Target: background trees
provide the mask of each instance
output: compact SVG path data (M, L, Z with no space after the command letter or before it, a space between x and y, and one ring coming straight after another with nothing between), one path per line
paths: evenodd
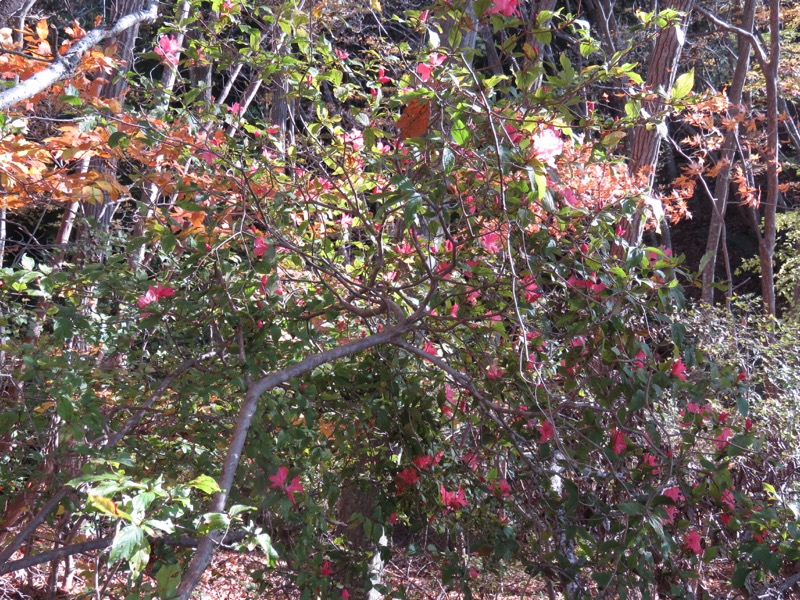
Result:
M263 552L266 571L280 567L305 597L405 592L379 575L393 532L407 532L407 552L425 527L437 533L430 549L446 582L469 594L475 580L513 565L544 578L566 594L701 593L698 566L718 560L732 565L734 587L788 589L797 549L794 431L781 424L796 397L794 336L749 307L689 312L681 287L695 278L670 246L662 213L677 223L715 177L723 188L732 176L760 235L765 307L776 314L770 273L778 196L780 37L777 5L769 7L769 54L753 33L754 3L737 20L688 2L651 14L594 2L584 16L571 7L511 1L410 7L287 4L179 3L157 17L154 6L119 5L109 20L61 24L58 15L35 15L19 44L6 34L2 172L8 223L2 276L4 400L2 416L3 574L45 561L51 564L50 589L67 585L56 566L93 553L97 595L124 573L135 596L189 598L221 542ZM680 48L710 29L738 38L740 57L721 61L714 81L698 66L714 46L693 48L694 71L680 63ZM769 94L742 108L750 49L754 50ZM719 191L704 273L724 232L725 196ZM768 201L763 220L756 209L760 184ZM47 531L52 547L32 542L36 529ZM26 543L34 557L14 555ZM704 274L706 300L714 278Z

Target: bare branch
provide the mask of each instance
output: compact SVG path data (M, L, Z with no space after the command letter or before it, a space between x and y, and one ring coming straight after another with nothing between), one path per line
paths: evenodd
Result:
M23 82L0 93L0 111L8 109L18 103L28 99L40 92L45 90L54 84L71 76L75 73L83 55L99 43L107 39L112 38L129 29L141 23L154 22L158 16L158 1L152 0L146 8L121 17L117 22L110 26L94 28L82 38L73 44L64 55L57 55L55 61L48 67L38 72Z

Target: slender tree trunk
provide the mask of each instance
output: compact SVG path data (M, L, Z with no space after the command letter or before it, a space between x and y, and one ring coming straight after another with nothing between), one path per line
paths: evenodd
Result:
M769 0L770 12L769 22L770 44L769 60L763 68L765 80L767 124L767 146L765 154L767 158L767 197L764 206L764 213L759 244L759 256L761 271L761 284L764 307L770 315L776 315L776 303L774 281L774 252L776 240L776 218L779 190L779 138L778 89L778 70L780 55L780 0Z
M675 25L661 30L658 35L649 62L645 88L650 94L650 98L642 103L642 116L650 117L662 113L666 107L662 98L656 92L659 88L668 92L674 85L685 39L685 31L696 0L668 0L661 8L677 10L682 16ZM629 170L631 174L643 179L647 193L651 192L654 184L663 127L656 127L651 123L636 126L631 135L631 144ZM644 207L639 207L631 223L626 224L626 236L629 243L637 245L641 242L645 221Z
M710 257L702 273L702 300L709 304L714 304L714 283L718 250L724 227L730 187L730 177L734 160L738 147L738 125L734 125L726 132L720 154L719 161L722 166L717 177L712 201L712 213L705 253ZM740 35L738 39L738 57L731 85L728 91L728 98L732 106L728 116L731 123L742 111L743 88L750 66L750 40ZM753 31L756 4L755 0L746 0L743 10L741 28L748 32Z

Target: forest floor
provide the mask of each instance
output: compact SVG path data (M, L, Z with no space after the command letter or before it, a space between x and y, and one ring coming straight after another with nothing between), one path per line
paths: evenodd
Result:
M264 568L263 557L258 553L218 552L193 597L199 600L294 600L300 597L279 567L273 570L268 580L271 591L260 591L252 575ZM423 555L410 558L398 553L386 566L386 577L395 589L404 587L407 600L459 600L468 598L463 592L446 588L441 582L440 574L431 558ZM486 574L478 574L471 583L471 595L477 600L542 600L559 599L564 597L550 589L546 581L526 574L520 570L511 570L501 578ZM0 577L0 600L49 600L45 590L48 572L46 568L34 568ZM732 566L724 561L716 561L705 566L697 579L686 589L701 597L718 600L748 598L748 596L730 591L728 584ZM114 582L99 596L92 591L93 583L78 566L70 586L59 585L58 594L49 596L52 600L73 599L125 600L125 586L124 582ZM782 600L800 600L800 590L781 595ZM335 594L323 600L337 600L341 597L338 589Z

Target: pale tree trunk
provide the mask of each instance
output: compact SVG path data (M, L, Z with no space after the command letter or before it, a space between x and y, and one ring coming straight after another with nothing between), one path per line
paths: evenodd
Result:
M695 5L695 0L668 0L662 8L676 10L682 15L674 25L663 29L659 32L649 61L645 89L650 95L648 99L642 102L642 117L648 118L662 113L666 107L664 100L656 92L659 88L668 93L672 88L676 79L678 66L685 40L685 33L691 12ZM654 184L663 127L657 127L651 122L636 126L631 135L629 171L633 176L642 178L645 184L645 193L651 193ZM645 221L644 207L640 206L630 223L626 223L626 237L630 244L637 245L641 242Z
M778 89L778 70L780 55L780 0L769 0L770 12L769 23L770 45L769 61L761 67L764 72L766 92L767 133L767 146L765 154L767 159L767 196L764 208L764 214L759 242L759 256L761 271L761 284L764 307L770 315L776 315L776 303L774 281L774 252L776 240L776 216L779 192L779 138Z
M722 166L716 179L714 195L711 199L713 209L706 247L706 256L709 257L701 275L702 281L702 301L713 305L714 297L714 284L717 257L720 241L723 234L730 187L730 177L734 160L738 147L738 123L726 132L720 153L719 162ZM750 67L750 42L747 37L738 35L738 58L728 94L731 107L728 117L731 122L743 112L742 101L744 84ZM742 13L741 28L748 32L753 32L756 0L746 0Z

